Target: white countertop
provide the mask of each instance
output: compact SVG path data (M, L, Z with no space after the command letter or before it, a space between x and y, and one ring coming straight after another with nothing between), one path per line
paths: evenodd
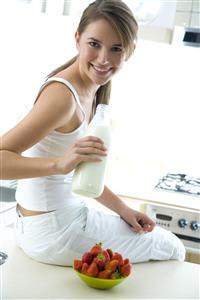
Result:
M85 285L77 276L70 267L65 267L55 266L39 263L27 257L20 249L16 247L12 239L12 233L8 234L1 241L1 251L6 252L9 256L8 261L1 266L2 270L1 274L2 278L2 299L45 299L43 298L56 299L60 298L69 299L138 299L144 298L159 299L163 298L174 299L178 298L187 299L199 299L199 286L200 266L196 264L174 261L151 262L136 264L133 265L132 273L124 282L110 290L99 290L93 289Z

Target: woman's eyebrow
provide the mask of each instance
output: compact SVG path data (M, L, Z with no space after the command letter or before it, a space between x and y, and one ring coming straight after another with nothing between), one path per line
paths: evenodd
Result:
M89 37L88 40L92 40L93 41L101 44L102 42L95 38L91 37ZM112 46L118 47L122 47L122 44L120 43L118 44L113 44Z

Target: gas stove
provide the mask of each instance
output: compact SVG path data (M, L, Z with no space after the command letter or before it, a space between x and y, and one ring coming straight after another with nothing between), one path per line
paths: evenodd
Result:
M192 196L192 195L196 196L200 196L200 178L191 177L191 176L184 174L174 174L168 173L168 174L161 178L155 188L160 189L187 194Z

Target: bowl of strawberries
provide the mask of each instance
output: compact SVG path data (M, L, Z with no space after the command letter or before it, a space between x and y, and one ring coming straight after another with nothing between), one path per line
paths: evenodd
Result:
M89 286L93 288L102 289L109 289L121 283L130 275L132 266L128 258L124 258L119 252L115 252L111 249L107 249L103 248L102 243L99 243L94 245L91 249L83 254L81 259L74 259L74 263L73 266L74 270L81 280L85 282Z

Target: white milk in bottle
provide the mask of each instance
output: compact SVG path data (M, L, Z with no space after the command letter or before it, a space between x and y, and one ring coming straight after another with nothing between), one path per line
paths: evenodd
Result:
M100 196L103 191L104 187L104 181L106 165L107 160L107 156L101 156L102 161L98 162L83 162L79 164L75 170L73 177L72 188L72 192L85 196L94 198ZM94 136L98 137L103 140L105 147L109 150L111 134L111 123L110 119L109 108L107 104L99 104L97 107L96 112L94 116L87 129L85 136Z

